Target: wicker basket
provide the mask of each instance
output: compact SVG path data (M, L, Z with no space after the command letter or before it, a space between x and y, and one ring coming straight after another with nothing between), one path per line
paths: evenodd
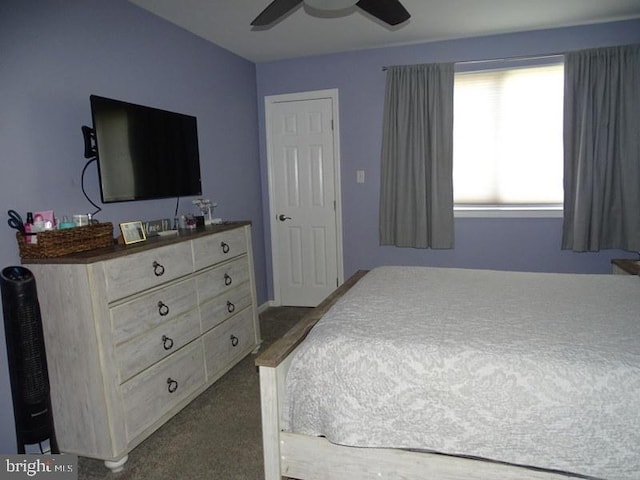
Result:
M37 234L37 243L33 244L28 244L25 239L25 236L18 232L17 238L21 259L53 258L79 252L103 248L113 245L113 226L111 222L101 223L67 229L46 231Z

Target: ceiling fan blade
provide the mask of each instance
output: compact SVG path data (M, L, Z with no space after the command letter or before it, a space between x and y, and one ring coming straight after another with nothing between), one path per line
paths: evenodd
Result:
M409 19L411 15L398 0L359 0L356 5L363 10L384 22L392 26L397 25Z
M266 26L271 24L300 4L304 0L273 0L251 23L252 26Z

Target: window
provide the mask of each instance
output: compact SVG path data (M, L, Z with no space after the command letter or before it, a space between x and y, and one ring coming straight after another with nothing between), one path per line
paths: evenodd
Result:
M454 138L453 171L454 199L456 210L491 209L560 209L563 202L563 97L564 84L563 64L554 64L469 72L456 73L454 91Z

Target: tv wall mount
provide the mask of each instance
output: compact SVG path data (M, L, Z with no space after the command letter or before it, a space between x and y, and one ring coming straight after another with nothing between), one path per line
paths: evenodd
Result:
M98 154L96 142L96 138L95 129L89 127L85 125L81 127L84 141L84 157L87 159L93 159L97 158Z

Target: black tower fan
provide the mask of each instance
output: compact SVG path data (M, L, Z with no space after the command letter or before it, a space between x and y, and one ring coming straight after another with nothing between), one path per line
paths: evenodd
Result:
M18 448L18 453L25 454L25 445L39 444L48 439L52 453L59 453L55 434L51 407L50 390L40 308L38 300L35 278L29 269L19 266L3 268L0 277L6 341Z

